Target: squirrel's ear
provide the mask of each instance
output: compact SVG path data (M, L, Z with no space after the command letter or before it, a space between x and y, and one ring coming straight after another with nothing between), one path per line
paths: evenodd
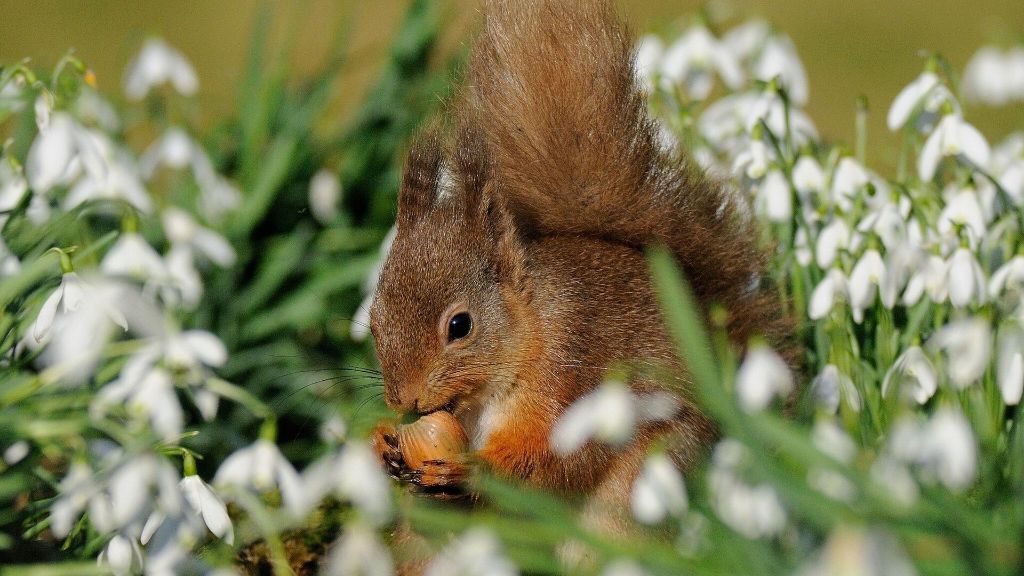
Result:
M516 224L513 215L506 205L502 197L487 185L480 200L480 207L491 252L491 262L496 276L500 282L506 282L520 292L529 294L528 276L526 272L526 252L522 232Z
M408 153L403 171L403 176L399 193L398 210L398 224L410 224L426 214L434 203L442 164L442 148L437 128L427 128L416 140Z

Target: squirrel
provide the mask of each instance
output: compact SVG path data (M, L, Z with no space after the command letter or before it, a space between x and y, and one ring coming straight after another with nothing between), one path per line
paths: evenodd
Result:
M627 499L652 441L663 437L674 460L684 472L706 453L716 434L715 426L689 398L680 398L678 413L670 421L642 425L629 445L617 449L592 441L568 456L558 456L549 445L552 427L567 408L602 382L612 368L633 362L681 367L651 282L645 250L663 245L675 256L706 316L713 304L727 310L726 331L739 349L757 335L784 349L793 332L778 296L760 280L767 257L740 197L704 172L683 150L665 143L635 77L632 36L606 0L487 1L484 26L471 50L466 81L449 106L444 120L423 131L408 152L398 197L397 232L382 269L370 310L370 324L385 383L385 402L395 412L426 414L440 410L452 412L467 432L474 457L499 475L559 493L585 497L585 512L600 522L629 508ZM423 487L458 486L467 478L461 462L435 461L408 480ZM392 471L403 468L392 426L381 424L372 437L379 456ZM639 371L627 383L636 392L664 390L658 379Z

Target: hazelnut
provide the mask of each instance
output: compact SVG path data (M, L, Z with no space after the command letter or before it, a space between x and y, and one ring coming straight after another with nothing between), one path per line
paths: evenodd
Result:
M425 461L436 460L450 460L457 457L465 450L468 439L462 427L451 413L440 411L425 415L413 423L398 427L398 441L402 456L407 466L414 470L423 468Z

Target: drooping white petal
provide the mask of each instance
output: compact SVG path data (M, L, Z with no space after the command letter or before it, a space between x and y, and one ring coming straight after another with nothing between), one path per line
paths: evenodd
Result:
M987 321L977 317L973 317L948 324L935 333L928 342L928 348L943 352L947 360L945 367L954 386L962 390L979 379L984 373L988 365L992 348L990 328Z
M42 342L47 335L52 325L64 292L64 283L62 279L61 284L47 297L33 325L32 333L36 342Z
M964 248L958 248L949 260L947 271L949 295L950 302L958 309L974 302L983 302L986 294L984 274L972 252Z
M883 397L888 395L890 389L894 386L899 386L902 396L911 398L919 404L923 404L929 400L937 390L938 382L934 367L919 346L913 346L903 352L886 374L883 380L882 389Z
M998 349L997 382L1004 402L1009 406L1014 406L1020 403L1024 389L1024 329L1017 323L1006 324L1001 330L998 339Z
M930 91L939 84L939 79L934 73L924 72L908 85L902 89L894 101L888 112L887 123L889 129L895 131L903 127L910 118L912 112L926 95Z
M633 486L631 500L633 515L640 523L655 524L670 516L680 517L687 510L687 498L682 476L674 464L663 454L655 454L648 457L639 476Z
M848 280L841 270L833 268L829 270L824 279L814 289L808 309L808 315L813 321L823 318L829 314L833 308L838 297L848 297Z
M736 375L736 393L741 408L749 413L764 410L775 397L785 397L793 390L793 377L784 360L768 347L763 345L754 345L748 351L745 358Z

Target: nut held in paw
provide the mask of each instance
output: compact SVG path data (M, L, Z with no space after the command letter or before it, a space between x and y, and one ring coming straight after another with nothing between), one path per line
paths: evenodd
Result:
M450 460L456 458L465 450L468 439L462 427L452 414L442 411L438 411L426 415L411 424L399 427L398 434L400 450L407 466L414 470L423 468L425 462L433 460Z

